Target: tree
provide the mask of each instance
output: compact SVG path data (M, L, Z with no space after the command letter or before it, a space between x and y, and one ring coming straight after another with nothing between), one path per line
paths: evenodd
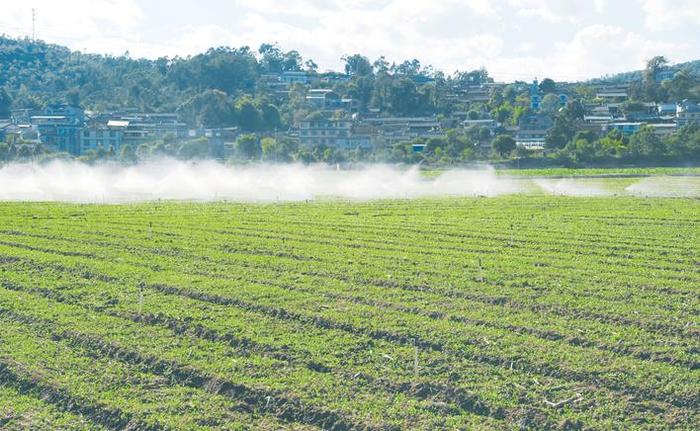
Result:
M606 157L617 158L621 157L626 151L626 145L622 139L617 139L612 135L608 135L599 140L600 150L602 154Z
M209 157L209 143L207 138L204 137L192 140L186 142L181 145L178 151L178 157L185 160L199 159L203 159Z
M278 145L276 139L269 137L264 137L260 143L261 145L262 159L266 161L277 161L278 151L277 147Z
M250 134L245 134L240 136L239 136L235 143L235 147L236 153L241 159L245 160L249 160L256 159L260 157L261 151L260 143L256 135Z
M318 67L317 63L310 59L304 63L306 72L309 73L317 73L318 69Z
M666 68L668 64L668 60L663 56L656 56L648 60L643 74L645 82L656 82L657 74Z
M240 128L244 131L249 132L253 132L259 129L261 121L261 114L254 102L249 96L244 96L236 101L236 111Z
M282 70L285 71L299 71L302 69L303 59L297 50L292 50L287 52L283 55Z
M646 99L652 101L660 101L664 98L663 90L657 83L657 79L658 73L665 69L668 64L668 60L662 56L656 56L648 61L643 74L643 90Z
M16 157L21 160L27 160L32 158L34 154L33 148L33 145L28 144L24 144L22 145L18 145L17 148L17 152Z
M398 113L402 115L410 115L415 114L419 111L421 104L421 99L417 91L414 81L409 78L404 77L392 81L389 92L388 101L391 108L392 112Z
M263 130L278 130L282 125L281 119L279 111L276 106L267 103L262 105L261 114L261 124Z
M507 102L502 104L492 112L492 115L499 124L504 124L512 117L513 113L513 107Z
M671 80L665 81L662 84L668 95L670 100L674 102L679 102L688 98L694 83L688 70L682 70L674 75L674 76Z
M151 155L152 150L151 146L146 143L142 143L137 147L136 152L137 157L141 160L149 158Z
M177 111L181 119L190 125L204 127L220 127L229 126L235 124L236 113L229 97L225 92L218 90L207 90L189 99L189 100L178 107Z
M355 76L364 76L371 75L373 71L372 66L369 59L359 54L355 54L353 55L346 55L341 58L345 63L345 72L350 75Z
M10 96L7 92L4 87L0 87L0 118L10 118L10 111L12 104L12 100Z
M545 139L545 147L549 149L562 149L571 141L576 131L574 123L570 117L565 113L561 113L555 117L553 126L548 130Z
M585 108L581 101L576 99L574 100L569 100L565 108L565 113L569 118L569 119L574 121L579 120L583 120L586 112Z
M387 74L389 73L390 65L384 56L382 56L373 63L373 67L377 74Z
M254 91L256 73L258 66L257 60L248 47L236 48L221 47L209 49L206 53L195 56L185 62L175 62L170 70L181 68L189 69L189 75L195 77L195 83L203 89L217 89L231 95L239 91L246 91L250 92ZM191 82L178 82L186 88L194 84Z
M447 142L445 138L441 137L430 137L426 142L424 150L424 154L435 154L438 149L443 149L447 146Z
M0 162L6 162L11 160L10 151L10 145L6 143L0 142Z
M627 148L627 155L634 160L649 160L649 161L663 157L665 154L665 145L659 136L654 133L654 129L649 126L644 126L642 129L635 133L630 137L629 144Z
M700 161L700 126L695 123L690 123L679 130L667 139L665 143L669 155L679 160L688 161Z
M539 85L539 87L540 91L544 93L545 95L549 94L553 94L557 92L557 86L554 80L545 77Z
M463 160L468 160L473 157L475 150L475 146L471 138L465 132L454 129L452 129L447 131L446 137L447 141L445 149L446 153L452 158L456 160L462 159Z
M277 45L264 43L258 48L258 53L262 55L260 65L263 70L270 73L279 73L283 71L283 67L284 57L281 51Z
M132 146L128 144L121 146L120 157L119 155L120 162L127 164L132 164L137 162L138 158L136 152Z
M602 147L600 141L594 139L593 141L583 138L574 139L568 146L566 147L575 163L589 163L598 160L604 156Z
M558 112L560 108L560 101L558 95L551 93L547 93L543 98L541 102L541 110L544 114L552 116Z
M646 110L646 106L643 102L636 100L629 100L623 104L621 108L626 117L634 116L636 114L644 112Z
M414 59L410 61L407 60L397 66L395 66L393 71L397 74L413 77L419 75L421 72L421 65L419 60Z
M374 78L370 75L365 76L355 76L346 86L345 90L348 96L357 102L361 111L366 111L366 110L370 103L374 89Z
M484 68L467 72L456 71L455 75L455 79L458 83L463 84L470 85L476 85L484 83L493 82L493 79L489 77L488 71Z
M493 141L492 146L494 151L501 156L505 157L511 153L516 147L516 142L511 136L502 134L496 137Z
M81 106L80 93L78 88L74 88L68 91L67 91L64 97L65 101L68 105L77 107Z

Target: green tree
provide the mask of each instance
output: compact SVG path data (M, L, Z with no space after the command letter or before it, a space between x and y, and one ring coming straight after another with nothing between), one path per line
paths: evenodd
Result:
M274 131L280 129L282 126L281 117L279 111L277 107L268 103L262 104L261 113L261 123L262 129Z
M261 122L261 113L256 106L253 100L249 96L244 96L236 101L236 109L239 127L246 132L253 132L259 130Z
M7 92L4 87L0 87L0 118L10 118L10 111L12 104L12 100L10 96Z
M495 152L502 157L508 156L516 147L516 142L511 136L507 135L501 134L494 139L492 143L492 147Z
M6 162L11 160L10 151L10 145L6 143L2 142L0 142L0 162Z
M136 152L132 146L128 144L121 146L119 159L121 163L128 164L132 164L137 162L138 158Z
M663 100L665 95L662 87L658 85L656 78L657 78L658 73L665 69L668 64L668 60L662 56L656 56L649 60L643 73L643 89L646 100L658 102Z
M543 98L541 102L541 110L543 114L551 116L555 115L559 111L560 107L560 101L558 95L551 93L547 93Z
M700 161L700 125L695 123L691 123L677 131L665 141L668 155L678 160L689 161Z
M431 137L427 139L425 148L424 149L424 154L431 155L436 153L438 149L443 150L447 147L447 140L443 137Z
M152 148L149 144L145 143L143 143L138 146L136 150L136 154L139 160L141 160L146 159L150 157L152 153Z
M565 113L561 113L555 117L553 126L548 130L545 139L545 147L548 149L562 149L571 141L576 131L575 125L571 118Z
M671 80L665 81L662 84L667 93L670 100L674 102L679 102L691 97L691 90L696 82L692 79L688 70L682 70L675 74Z
M506 102L495 109L492 115L496 120L499 124L504 124L510 120L513 114L513 108L510 104Z
M279 140L271 137L265 137L260 141L263 160L274 162L289 162L293 160L297 147L294 140L287 138L283 138Z
M352 55L347 55L342 57L341 60L345 62L345 72L350 75L355 76L364 76L371 75L373 71L372 65L369 59L359 54Z
M258 137L252 134L245 134L240 136L239 136L235 143L235 147L236 153L238 157L244 160L249 160L258 159L261 154L261 149L260 142L258 139Z
M304 63L306 72L309 73L315 74L318 70L318 66L316 62L310 59Z
M182 159L188 160L197 159L203 159L209 157L209 143L207 138L204 137L192 140L183 143L178 150L178 157Z
M557 86L554 80L553 80L549 78L544 78L539 85L539 87L540 91L544 93L545 95L550 94L556 93L557 91Z
M608 135L599 140L600 149L603 155L609 158L618 158L622 157L625 153L626 149L626 145L622 139L616 139L612 136Z
M426 98L424 94L420 94L417 90L415 83L412 79L406 77L393 80L389 91L389 95L388 99L392 112L402 115L414 115L419 113L425 104Z
M627 155L631 158L637 160L653 160L658 159L664 156L666 149L664 144L660 137L656 135L653 128L649 126L644 126L641 130L635 133L630 137L627 149Z
M207 90L189 99L189 100L178 107L177 111L180 117L187 123L194 126L213 127L220 127L229 126L235 124L236 113L229 97L225 92L218 90Z

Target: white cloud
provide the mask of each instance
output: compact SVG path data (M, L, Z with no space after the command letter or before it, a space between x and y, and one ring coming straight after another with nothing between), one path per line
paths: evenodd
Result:
M607 5L607 0L596 0L592 2L589 0L569 0L565 1L557 0L509 0L510 6L516 8L518 14L525 17L536 17L549 22L559 22L563 21L573 23L580 22L584 16L592 12L599 13L603 13Z
M673 30L685 25L696 25L700 24L700 3L696 0L640 0L642 4L642 8L645 14L645 24L649 29L657 31L662 30Z
M646 60L661 53L666 53L672 56L682 51L685 47L673 44L650 40L637 33L627 31L620 27L596 24L583 28L577 32L571 40L565 43L557 43L549 54L516 58L499 58L494 61L494 69L509 78L509 71L517 71L519 79L551 77L555 79L573 81L610 74L642 69Z
M38 8L37 32L39 37L75 49L114 54L130 52L133 57L183 56L199 53L213 46L257 46L264 42L278 42L282 48L299 50L305 58L314 58L322 69L341 69L341 55L361 52L373 60L383 55L391 62L414 58L448 72L485 66L498 78L504 80L549 76L559 79L583 79L602 74L641 68L648 57L660 54L683 60L700 57L698 38L673 32L644 33L644 29L665 30L700 21L700 9L695 0L522 0L290 0L233 0L199 0L199 7L188 9L190 16L184 16L185 3L162 0L74 0L67 3L48 0L29 0L25 3L9 2L0 15L0 31L22 37L31 34L31 7ZM616 19L620 10L632 11L621 20Z
M3 5L3 10L0 16L0 28L14 28L16 33L28 36L31 34L31 10L36 9L36 26L37 36L48 39L56 39L75 40L91 38L97 35L103 36L112 33L122 37L137 28L144 18L141 8L135 0L72 0L69 5L64 2L58 2L50 0L32 0L27 2L11 2Z

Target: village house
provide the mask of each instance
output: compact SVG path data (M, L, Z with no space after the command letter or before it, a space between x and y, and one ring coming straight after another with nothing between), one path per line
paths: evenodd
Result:
M528 114L530 115L525 115L518 121L518 129L515 134L516 145L533 150L539 150L544 149L547 132L553 125L553 121L549 116L538 114Z
M368 134L356 129L352 120L338 120L316 119L318 120L302 121L299 124L299 141L302 146L311 146L324 145L330 147L342 149L350 149L360 147L369 148L372 143L372 137Z
M290 84L298 83L301 84L307 84L310 82L310 78L306 72L302 71L285 71L279 75L279 81Z
M700 107L697 103L686 100L678 104L677 109L676 116L676 120L678 128L681 128L691 123L700 124Z
M342 98L335 92L329 89L310 89L307 93L305 99L308 104L315 109L320 110L331 110L342 109L351 112L356 111L356 105L353 99L347 98Z
M365 119L364 122L375 129L378 136L386 145L391 145L402 142L406 142L421 137L442 136L444 133L440 123L437 118L432 117L384 117Z
M604 131L608 132L612 130L617 130L628 136L633 134L639 131L645 124L644 122L636 122L624 121L622 122L614 122L607 125Z
M32 115L30 118L31 125L36 128L39 140L44 147L52 151L59 152L65 152L74 155L80 155L80 146L81 132L84 125L85 119L84 111L79 108L62 105L64 106L49 107L45 109L41 115Z

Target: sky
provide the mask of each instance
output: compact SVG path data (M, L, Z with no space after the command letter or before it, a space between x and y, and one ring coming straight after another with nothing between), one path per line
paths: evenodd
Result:
M665 55L673 63L700 59L700 0L289 0L196 0L24 0L4 2L0 20L0 33L16 37L32 36L32 8L36 9L36 38L86 52L121 55L128 51L131 57L185 56L200 53L213 46L249 46L255 50L262 43L276 43L284 50L298 50L305 59L313 58L322 70L342 70L342 55L360 53L374 60L384 55L390 62L417 58L421 63L449 73L485 67L498 82L548 77L561 81L575 81L643 68L645 61L656 55Z

